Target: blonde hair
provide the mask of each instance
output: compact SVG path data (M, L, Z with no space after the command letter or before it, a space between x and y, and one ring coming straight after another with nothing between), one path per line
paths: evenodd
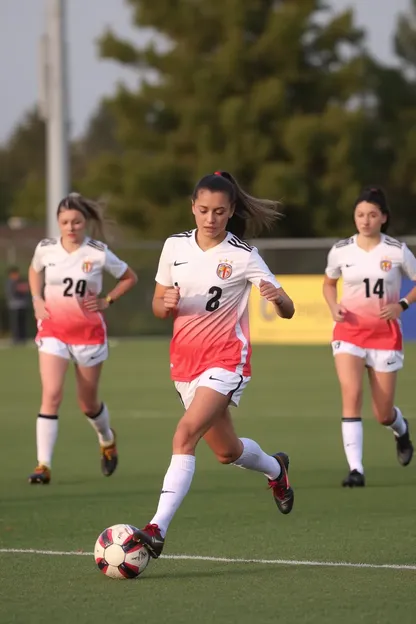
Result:
M212 192L224 192L229 195L230 200L235 206L234 215L229 219L227 230L241 238L245 237L256 237L265 229L270 229L273 225L282 215L279 211L280 203L277 201L257 198L252 196L242 189L232 175L225 171L216 171L215 173L204 176L196 185L192 196L193 201L197 198L198 192L202 189L206 189Z
M100 203L84 197L80 193L72 192L59 203L57 211L57 216L66 210L77 210L84 216L88 223L91 236L105 242L107 239L107 221L104 217L104 206Z

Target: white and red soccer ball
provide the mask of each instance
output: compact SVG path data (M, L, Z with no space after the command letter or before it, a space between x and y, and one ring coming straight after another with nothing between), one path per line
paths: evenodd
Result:
M116 579L133 579L137 577L144 571L148 564L149 560L149 554L146 548L132 539L132 535L135 528L130 525L124 524L118 524L105 529L99 536L95 544L94 553L95 562L102 573L109 577Z

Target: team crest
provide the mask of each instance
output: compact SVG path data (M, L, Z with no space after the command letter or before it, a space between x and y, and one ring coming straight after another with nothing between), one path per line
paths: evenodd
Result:
M224 280L228 279L232 274L232 265L225 261L226 262L221 262L218 264L216 272L218 277Z
M82 266L82 271L85 273L90 273L92 269L93 265L91 261L88 260L84 262Z
M392 263L391 261L387 259L383 259L380 263L380 268L385 272L386 272L390 271L392 267Z

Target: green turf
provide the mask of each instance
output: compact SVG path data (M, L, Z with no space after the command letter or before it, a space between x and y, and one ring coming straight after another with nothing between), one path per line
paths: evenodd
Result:
M288 517L279 515L261 475L218 465L203 444L197 451L197 472L190 493L170 527L165 553L216 557L361 562L381 564L416 564L416 474L414 465L404 469L397 464L392 436L373 421L365 404L365 460L368 488L346 492L338 484L347 471L340 438L340 404L329 348L265 347L254 347L253 378L238 410L234 410L238 435L255 438L267 451L286 450L291 454L291 475L296 494L295 511ZM151 518L170 455L171 437L181 409L170 381L166 341L149 340L116 345L105 368L102 389L119 436L120 468L110 480L101 476L94 432L77 410L71 373L68 379L53 470L53 481L49 487L30 487L25 480L35 463L34 432L40 393L35 350L30 347L0 350L1 407L0 548L25 548L91 552L98 532L115 523L143 524ZM97 571L92 557L1 553L0 558L0 623L34 624L52 622L84 624L104 621L182 624L275 622L320 624L416 622L416 571L406 570L317 567L168 560L153 561L138 581L111 581ZM398 403L412 422L416 348L407 347L406 368L400 376Z

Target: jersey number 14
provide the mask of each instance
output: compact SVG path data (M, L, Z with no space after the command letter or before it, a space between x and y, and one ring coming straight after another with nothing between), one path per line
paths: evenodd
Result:
M378 278L372 287L371 282L369 278L365 278L363 281L365 285L365 293L367 298L369 298L373 295L377 296L381 299L384 295L384 282L383 278Z

